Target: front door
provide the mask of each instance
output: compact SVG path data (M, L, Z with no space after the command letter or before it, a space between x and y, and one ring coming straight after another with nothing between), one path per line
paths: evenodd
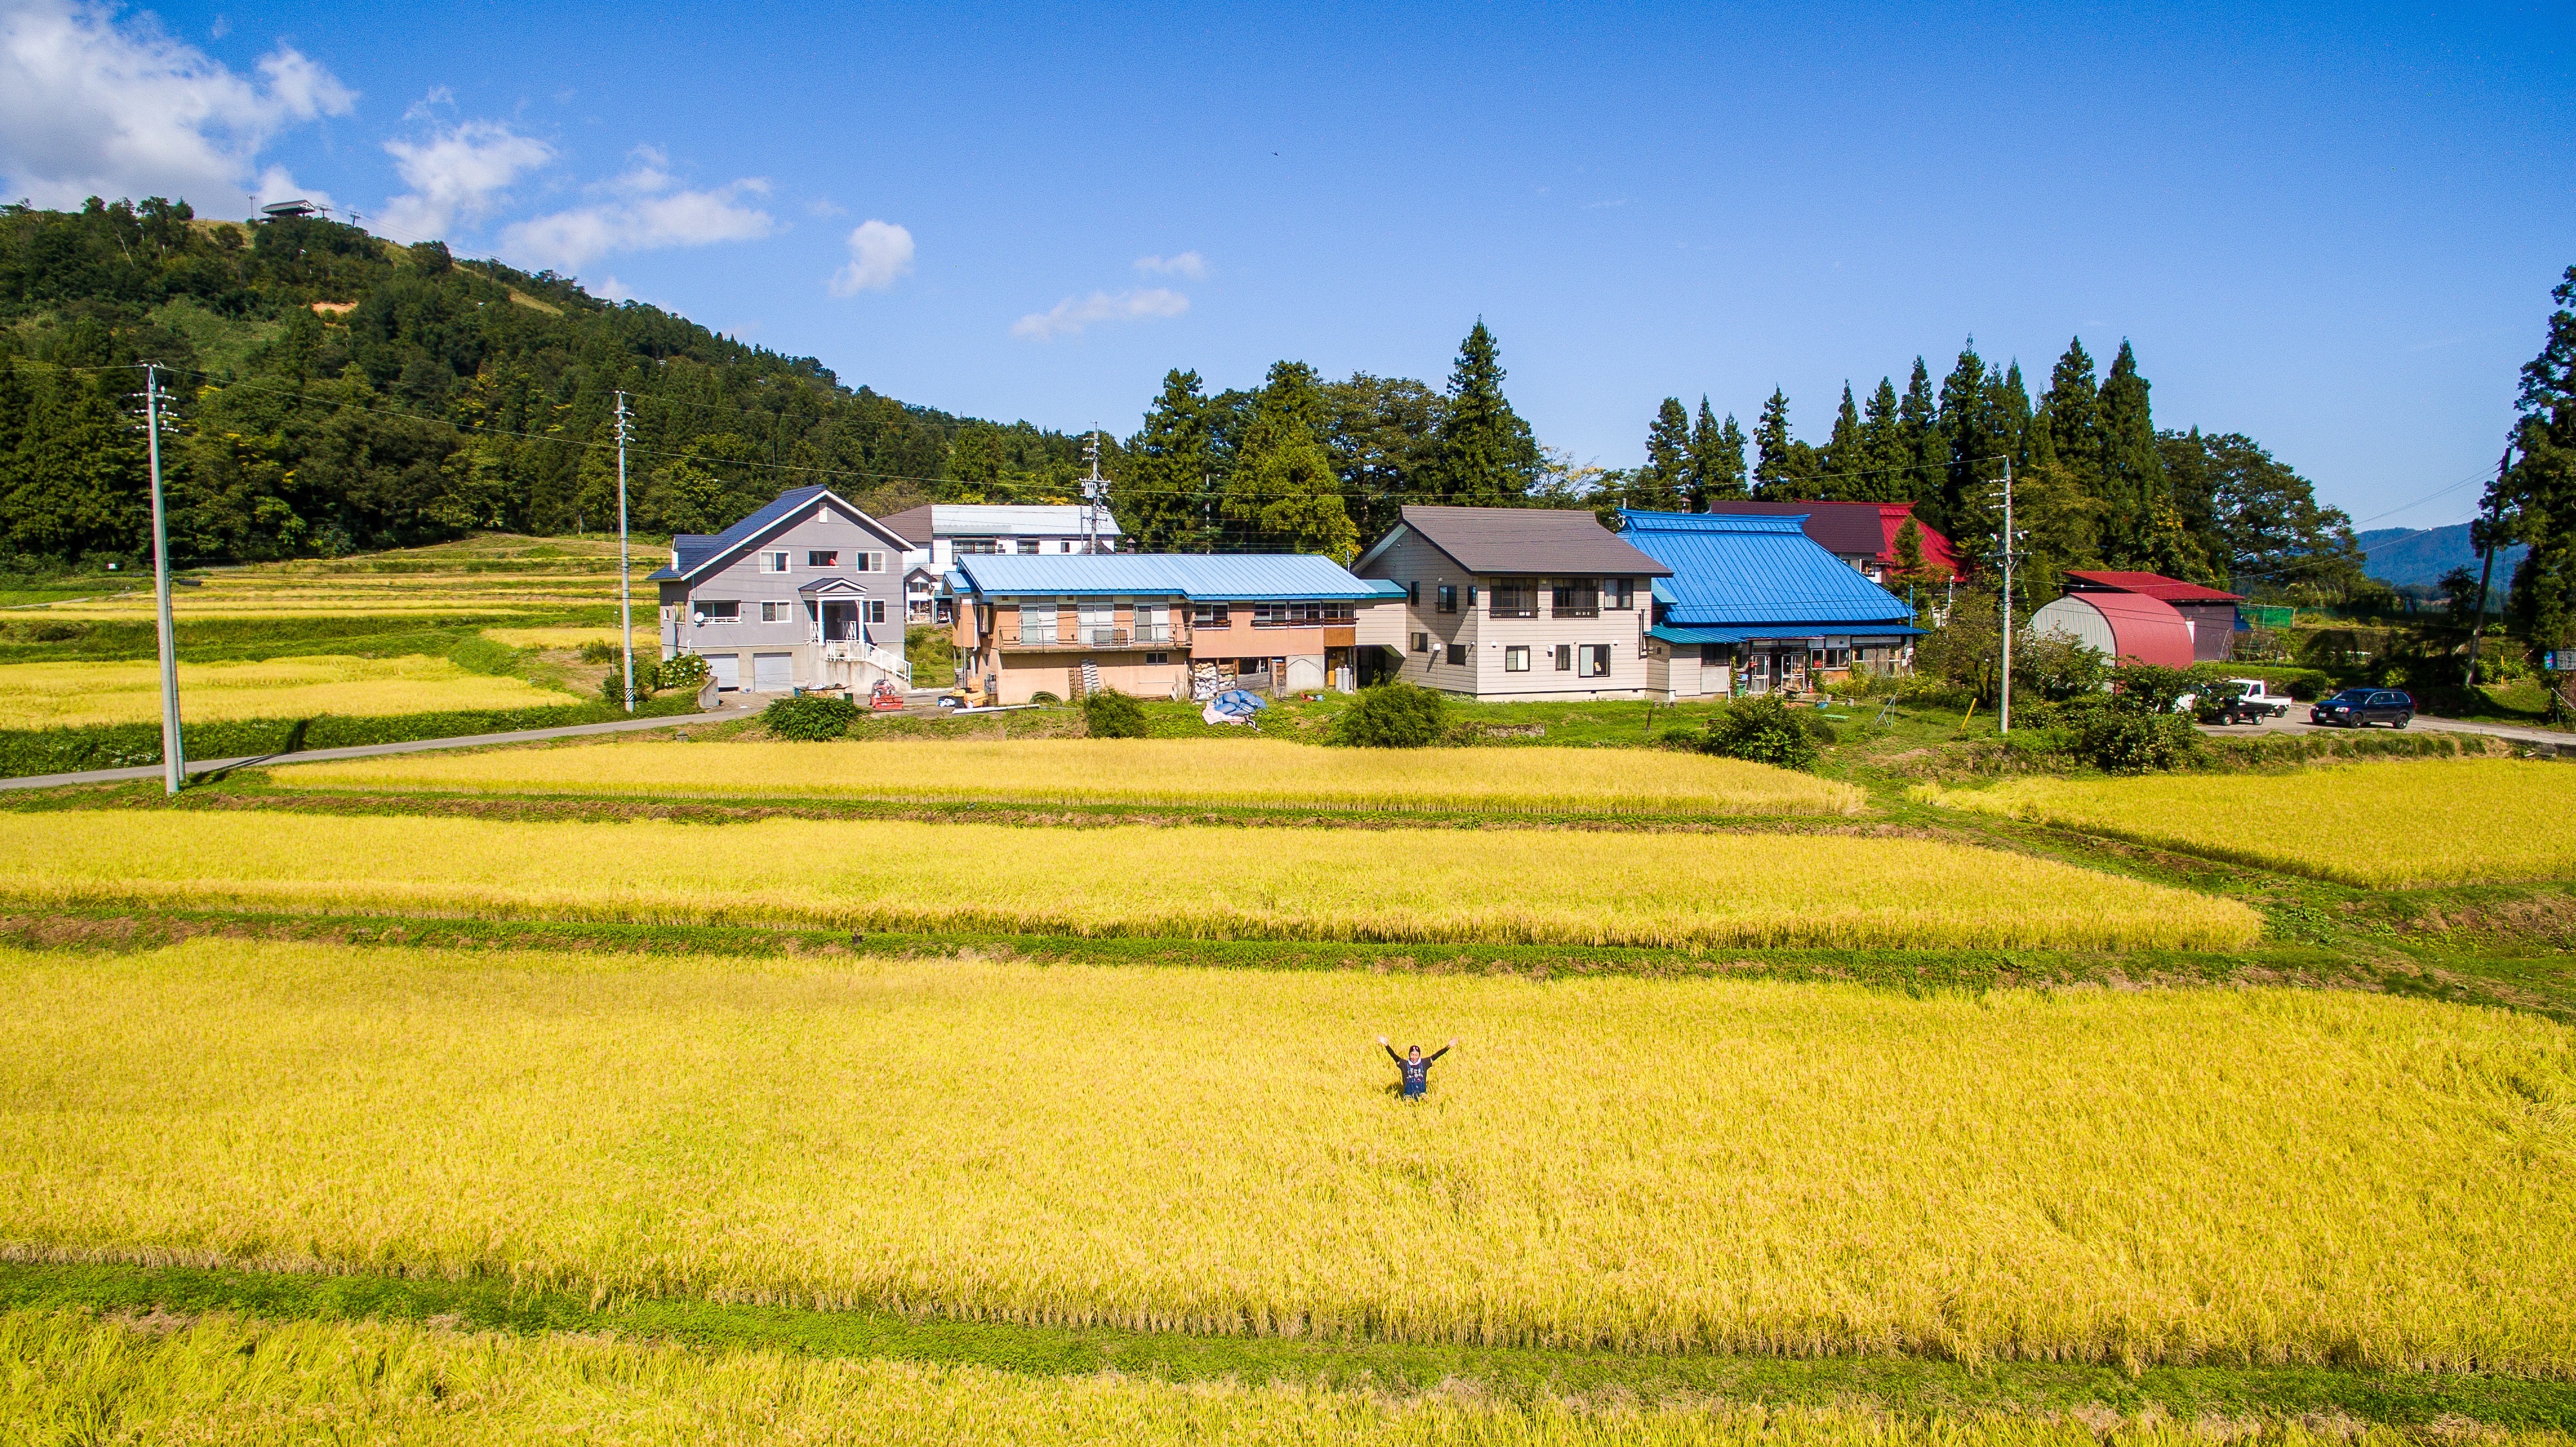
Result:
M828 642L853 642L860 639L858 605L853 601L827 601L822 605L823 619L823 639Z

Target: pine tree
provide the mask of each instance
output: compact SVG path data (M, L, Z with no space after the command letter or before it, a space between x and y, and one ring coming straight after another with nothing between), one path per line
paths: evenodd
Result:
M1949 532L1953 524L1946 501L1950 446L1940 427L1937 409L1924 358L1915 358L1907 390L1899 406L1900 438L1910 470L1904 491L1896 500L1911 500L1915 516L1937 531Z
M1219 514L1231 526L1228 543L1246 550L1284 549L1332 556L1346 563L1357 554L1358 536L1339 491L1339 479L1323 443L1323 406L1312 367L1285 360L1272 366L1220 503Z
M1707 424L1710 409L1704 397L1700 413L1700 422L1694 433L1693 465L1698 493L1693 505L1695 511L1705 511L1715 501L1742 500L1749 496L1746 456L1747 438L1731 412L1711 436Z
M27 389L29 403L0 510L4 510L9 539L19 552L70 559L133 556L148 546L148 468L143 445L109 389L126 375L117 370L92 375L58 370Z
M1214 469L1202 382L1196 371L1169 370L1162 388L1139 433L1129 440L1127 475L1114 480L1112 490L1116 513L1135 550L1148 552L1203 549L1201 496Z
M2104 519L2104 550L2117 566L2151 566L2158 551L2171 552L2170 545L2151 542L2151 535L2162 529L2161 513L2170 509L2170 495L2163 473L2150 409L2149 382L2140 374L2131 344L2126 339L2101 388L2102 437L2100 495L2109 507Z
M2512 579L2508 605L2537 652L2558 652L2562 666L2552 678L2553 714L2563 718L2571 711L2565 699L2566 655L2576 623L2576 266L2570 266L2551 295L2556 303L2542 351L2523 368L2517 418L2511 433L2510 465L2491 490L2490 511L2511 519L2512 533L2530 549Z
M1829 441L1823 451L1817 494L1819 500L1858 500L1866 497L1870 480L1867 475L1862 423L1851 387L1847 379Z
M1754 433L1757 459L1754 471L1754 496L1764 500L1791 499L1797 479L1788 419L1788 401L1783 390L1776 388L1765 404Z
M1905 441L1898 396L1890 380L1883 376L1868 404L1861 427L1861 463L1864 476L1854 480L1860 484L1852 496L1882 502L1910 500L1911 490L1906 473L1912 455Z
M1950 449L1949 465L1943 483L1943 507L1953 526L1945 530L1954 542L1975 552L1981 544L1981 525L1970 520L1982 518L1981 499L1987 478L2001 475L1995 430L1987 413L1987 368L1969 338L1940 390L1940 426Z
M1646 439L1646 462L1632 477L1627 490L1627 506L1652 511L1676 511L1684 509L1691 473L1689 416L1678 398L1667 397L1661 404Z
M2053 369L2046 403L2055 458L2076 484L2090 493L2099 493L2102 444L2099 403L2094 364L2077 337Z
M1498 347L1480 317L1462 342L1450 379L1447 408L1437 428L1437 479L1443 501L1464 506L1508 506L1525 504L1538 475L1540 458L1531 429L1511 408L1500 387L1506 372L1499 364Z

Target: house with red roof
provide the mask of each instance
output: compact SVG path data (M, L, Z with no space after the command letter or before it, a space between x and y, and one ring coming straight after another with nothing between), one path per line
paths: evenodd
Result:
M1885 585L1896 572L1897 538L1906 522L1912 519L1912 503L1795 501L1790 502L1733 500L1712 502L1708 511L1715 515L1799 517L1806 536L1875 583ZM1916 520L1924 567L1953 579L1962 576L1965 568L1950 540L1936 530Z
M2033 613L2027 630L2034 635L2064 633L2112 658L2180 668L2199 661L2223 661L2231 658L2239 595L2143 571L2068 571L2068 592Z

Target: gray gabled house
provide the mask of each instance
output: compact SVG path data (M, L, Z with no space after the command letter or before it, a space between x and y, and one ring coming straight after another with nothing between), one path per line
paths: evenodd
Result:
M782 694L798 687L845 687L864 695L882 678L910 687L903 647L905 608L900 569L909 540L820 486L791 490L718 535L675 535L670 565L648 576L659 587L661 657L690 653L705 657L720 688Z

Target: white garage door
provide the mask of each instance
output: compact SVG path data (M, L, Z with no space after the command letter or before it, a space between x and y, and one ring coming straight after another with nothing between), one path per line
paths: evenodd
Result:
M712 676L721 690L738 690L740 686L740 656L733 653L705 654L711 669Z
M792 690L792 653L756 653L754 657L755 674L754 685L756 691L764 693L784 693Z

